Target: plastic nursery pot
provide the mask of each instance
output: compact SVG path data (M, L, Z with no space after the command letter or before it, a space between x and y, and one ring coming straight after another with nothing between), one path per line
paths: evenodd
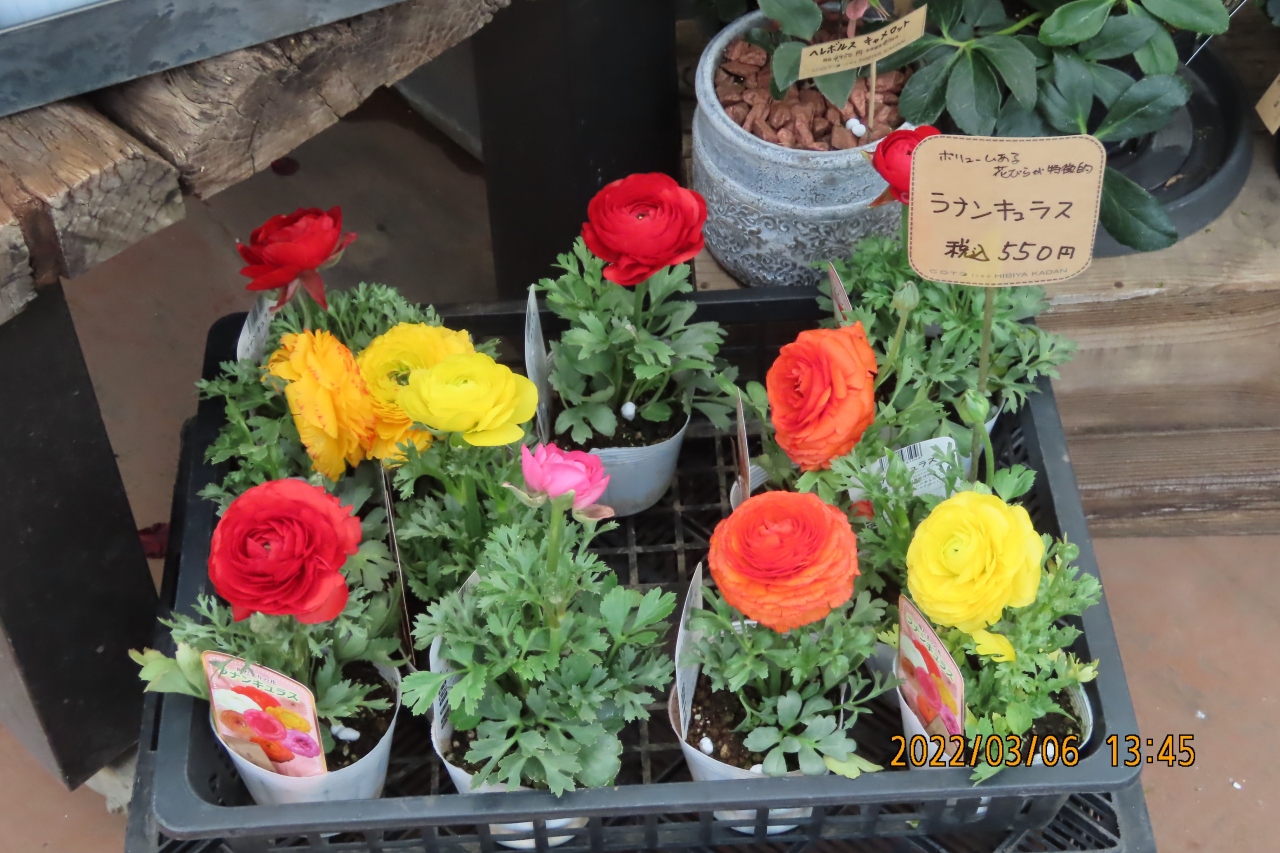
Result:
M610 478L608 487L598 502L613 509L616 517L631 516L650 508L663 497L673 477L690 418L688 415L684 424L674 436L657 444L640 447L623 447L595 449L588 451L600 458Z
M728 764L706 754L687 742L687 734L693 711L693 700L701 666L680 666L687 644L692 637L687 625L692 611L701 607L702 566L698 565L692 578L679 625L676 644L676 677L668 701L668 715L692 778L698 782L712 781L760 779L764 774ZM796 824L774 824L772 820L783 819L807 820L812 814L812 809L807 807L770 809L768 814L770 821L766 829L769 836L794 830ZM755 821L756 810L735 810L716 810L713 817L722 821ZM754 824L729 827L747 835L755 833ZM800 771L791 771L787 776L801 776Z
M1077 748L1083 750L1091 738L1094 727L1094 714L1086 693L1081 685L1076 684L1066 690L1071 710L1078 722L1081 730L1080 740ZM935 743L929 741L929 736L914 714L909 708L900 688L896 688L902 720L903 730L908 746L916 735L922 736L928 746L927 752L931 758L935 753ZM1035 767L1045 766L1044 751L1038 749L1030 766ZM1049 753L1055 764L1060 754L1050 748ZM900 677L897 661L895 657L894 673ZM916 767L913 762L908 762L912 769L925 769Z
M290 777L258 767L229 749L226 751L252 797L260 805L273 805L350 800L375 799L381 796L386 777L396 721L400 707L400 675L395 669L377 664L377 669L396 691L396 708L387 730L372 751L349 766L317 776L303 777ZM216 727L210 714L210 723L214 728L216 738Z
M447 691L452 685L452 680L445 683L433 704L431 728L432 745L457 791L463 795L483 793L504 792L510 790L503 784L492 784L472 785L473 774L451 762L448 757L450 742L455 728L448 718ZM503 835L534 833L533 822L489 823L489 830L503 846L520 850L532 850L536 848L536 839L502 840ZM585 817L546 820L546 830L583 828L589 820ZM442 672L450 670L448 664L439 657L441 641L438 637L432 643L429 654L431 672ZM573 835L550 836L546 841L549 846L560 846L572 840ZM531 790L523 785L513 790L524 791Z
M714 76L726 48L750 29L770 25L764 13L756 12L740 17L709 43L698 64L695 86L698 103L693 122L692 185L707 201L708 217L704 231L706 244L714 257L739 281L748 286L792 286L817 284L821 274L812 263L847 254L850 247L866 236L891 233L900 226L900 206L868 207L887 186L864 156L876 143L853 149L825 152L790 149L764 141L734 123L716 97Z

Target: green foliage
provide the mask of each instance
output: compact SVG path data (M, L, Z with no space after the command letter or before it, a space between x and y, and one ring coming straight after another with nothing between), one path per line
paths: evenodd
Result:
M1280 26L1280 0L1255 0L1258 4L1266 13L1274 25Z
M1052 542L1047 535L1045 564L1036 600L1025 608L1006 610L1004 618L988 629L1009 639L1016 653L1016 661L1000 662L978 655L973 638L958 629L948 629L943 638L965 677L966 735L971 739L980 735L1020 736L1029 732L1036 721L1052 713L1072 716L1070 708L1063 708L1054 697L1059 693L1095 679L1098 662L1084 663L1067 650L1082 632L1069 617L1077 617L1102 598L1099 580L1071 565L1078 557L1079 547L1067 542ZM975 782L992 777L1005 765L992 765L980 762L972 777Z
M534 514L503 483L520 481L520 458L511 447L474 447L453 437L435 441L424 451L408 445L404 461L392 474L397 497L395 528L409 590L426 603L456 589L474 569L490 533L501 524L526 523Z
M421 323L434 326L442 324L432 305L420 306L410 302L394 288L386 285L362 283L348 291L329 291L327 295L328 309L322 312L308 302L309 311L303 312L303 294L292 300L273 318L266 352L270 353L278 348L281 335L308 330L329 330L354 353L359 353L375 338L401 323Z
M858 243L849 259L833 261L854 306L853 319L861 321L881 366L885 364L902 315L893 305L895 295L907 284L915 285L920 300L911 312L892 368L896 373L900 399L903 387L930 389L930 398L954 405L965 390L976 386L981 339L983 290L978 288L926 281L911 268L899 238L867 238ZM1041 376L1057 378L1057 367L1069 360L1075 349L1072 341L1029 322L1048 308L1043 289L1036 287L997 288L992 338L990 387L1010 411L1018 410ZM819 302L825 310L835 311L829 299L829 287L824 281Z
M555 421L555 433L569 433L574 442L586 446L594 436L613 437L618 427L616 411L626 402L634 403L641 419L662 423L696 409L722 428L728 428L730 408L714 379L716 372L728 369L716 356L725 333L715 322L688 323L697 307L691 300L671 298L692 292L687 264L665 269L631 289L603 279L604 262L593 256L579 238L572 253L559 256L557 266L565 272L557 280L543 279L537 286L546 296L547 307L571 325L551 347L553 368L549 379L563 407Z
M604 564L586 549L595 528L569 523L560 545L530 526L506 525L491 532L476 568L477 581L444 597L418 618L413 637L420 649L441 638L440 654L451 672L417 672L404 679L404 699L415 713L426 713L446 684L451 723L459 730L475 730L477 737L465 758L480 766L472 785L497 783L547 789L557 795L580 786L595 787L611 784L620 766L621 744L617 735L626 722L648 718L647 707L671 680L672 663L660 650L676 597L655 588L644 594L620 586Z
M1022 136L1091 133L1104 142L1124 141L1161 129L1188 100L1191 90L1176 74L1178 59L1170 28L1211 35L1226 31L1229 19L1221 0L1045 0L1029 3L1035 10L1010 19L1001 0L936 0L928 4L928 20L933 32L881 63L882 68L921 63L901 93L899 107L906 121L932 125L945 113L964 134ZM1166 212L1144 188L1105 181L1103 205L1117 212L1138 204L1141 228L1122 215L1103 216L1103 225L1119 242L1145 252L1170 245L1173 229ZM1136 80L1126 72L1131 56L1144 76Z
M747 621L712 590L703 590L709 609L695 610L690 617L691 642L680 666L699 664L714 690L735 693L746 716L736 730L744 733L744 747L764 754L763 771L775 777L797 769L807 775L823 774L828 769L847 775L878 768L854 757L858 745L848 734L870 700L894 686L877 674L869 679L861 667L876 644L876 630L884 616L884 604L864 592L854 601L832 611L823 621L783 634Z

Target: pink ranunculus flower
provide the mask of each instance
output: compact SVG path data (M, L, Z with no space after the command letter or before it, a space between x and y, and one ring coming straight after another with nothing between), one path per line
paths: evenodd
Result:
M609 478L600 459L592 454L581 451L562 451L553 444L539 445L532 453L527 446L522 446L522 471L527 486L533 493L543 493L552 498L558 497L570 491L574 492L573 508L580 510L596 503L606 490Z

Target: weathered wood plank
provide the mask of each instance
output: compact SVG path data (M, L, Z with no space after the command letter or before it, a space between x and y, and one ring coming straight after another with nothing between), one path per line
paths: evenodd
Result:
M1070 450L1089 522L1097 535L1188 535L1202 533L1280 533L1280 428L1080 436L1070 440Z
M200 62L100 91L92 99L106 114L155 149L178 169L185 189L205 198L258 172L328 126L364 101L374 89L398 81L411 71L474 33L511 0L409 0L403 3L303 33Z
M29 255L17 216L7 205L0 201L0 324L15 316L35 296L33 275Z
M75 276L139 240L182 218L184 212L175 169L82 101L65 101L0 119L0 199L17 216L38 284L50 284L60 276Z

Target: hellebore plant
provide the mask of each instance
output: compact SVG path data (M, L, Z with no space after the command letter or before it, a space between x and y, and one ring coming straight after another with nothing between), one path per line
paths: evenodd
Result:
M917 70L901 92L899 108L906 121L921 125L936 123L945 114L963 134L1023 137L1090 134L1107 144L1125 143L1164 127L1190 96L1190 88L1176 75L1180 58L1170 31L1210 35L1225 33L1230 19L1222 0L1024 0L1008 3L998 0L930 0L927 15L931 33L880 63L881 70L917 65ZM1119 242L1143 252L1164 248L1176 242L1177 233L1163 207L1149 192L1114 169L1106 169L1101 210L1101 224Z

